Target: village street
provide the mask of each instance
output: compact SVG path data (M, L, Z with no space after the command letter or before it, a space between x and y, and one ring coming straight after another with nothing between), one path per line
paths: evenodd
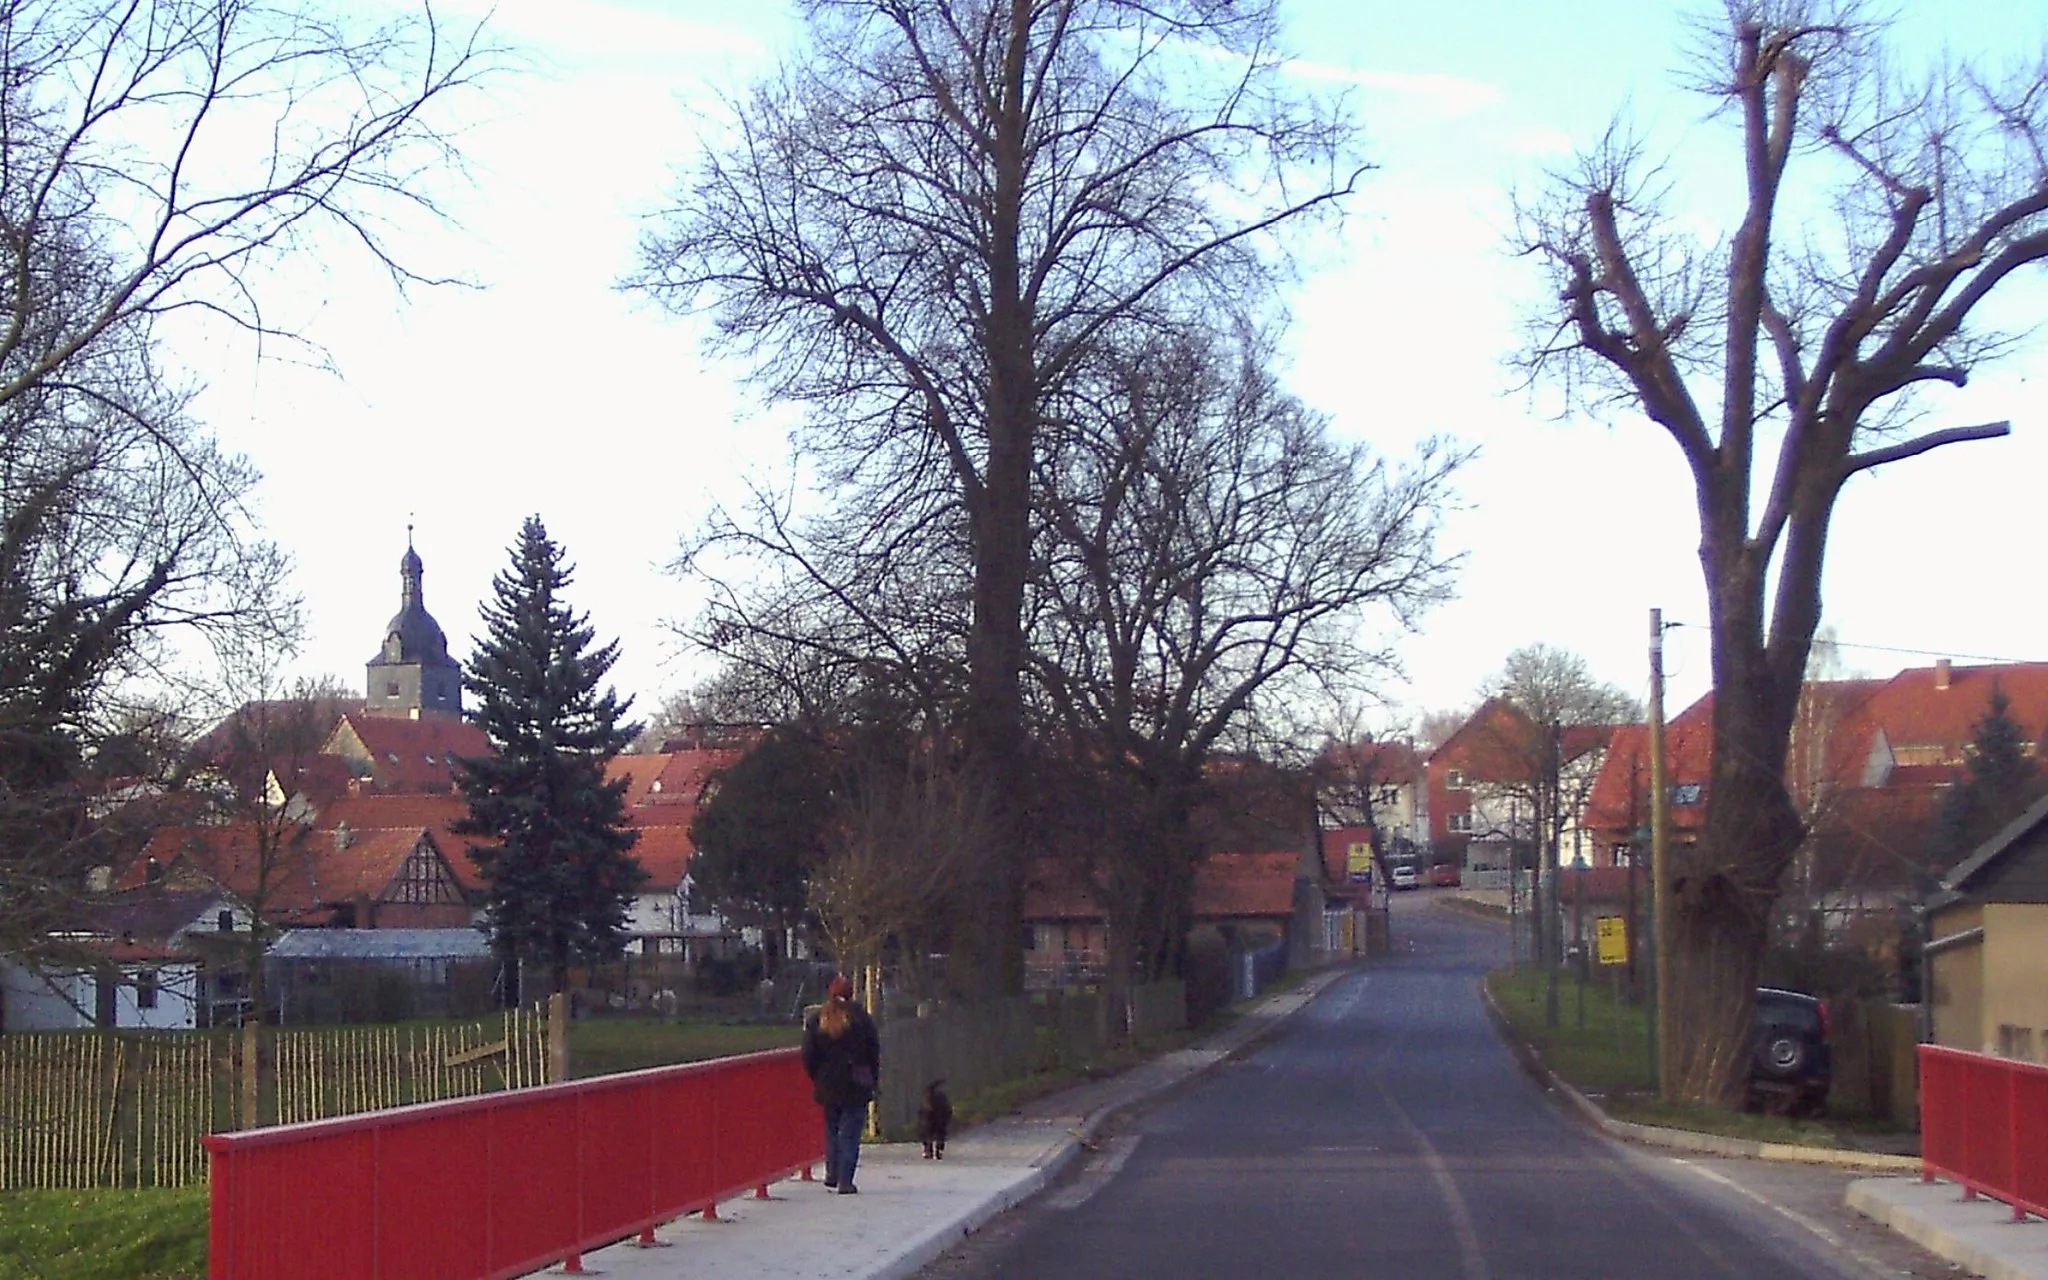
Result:
M1953 1275L1947 1265L1841 1206L1850 1173L1801 1166L1663 1154L1611 1143L1567 1115L1518 1066L1490 1024L1476 989L1482 971L1505 960L1505 932L1437 908L1427 891L1395 896L1396 955L1337 982L1262 1047L1106 1130L1097 1153L1061 1184L997 1221L921 1274L933 1280L1002 1276L1386 1276L1409 1280L1565 1277L1749 1278Z

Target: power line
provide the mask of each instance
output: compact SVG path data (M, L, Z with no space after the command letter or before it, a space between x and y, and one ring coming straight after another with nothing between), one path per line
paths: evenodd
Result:
M2023 658L1963 653L1945 650L1893 646L1837 640L1815 639L1812 643L1815 648L1824 646L1839 649L1851 649L1922 657L1959 659L1968 661L2004 664L2021 664L2040 663L2048 660L2040 658ZM1668 629L1683 628L1706 630L1701 624L1671 621L1664 624Z

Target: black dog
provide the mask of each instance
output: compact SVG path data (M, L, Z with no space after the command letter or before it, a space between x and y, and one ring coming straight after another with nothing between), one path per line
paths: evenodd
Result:
M928 1085L918 1114L917 1135L923 1146L924 1157L928 1159L942 1159L952 1116L952 1107L941 1080L935 1080Z

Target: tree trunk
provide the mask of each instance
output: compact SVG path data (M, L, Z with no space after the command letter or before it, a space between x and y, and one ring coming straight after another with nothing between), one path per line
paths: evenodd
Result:
M1033 319L1022 285L1021 234L1028 110L1025 86L1031 6L1013 2L993 142L993 187L988 204L987 258L990 298L985 338L989 363L984 427L987 450L977 498L968 504L974 567L968 656L971 697L966 734L972 776L990 807L990 835L971 877L970 901L980 907L971 942L975 985L988 995L1022 989L1022 959L1019 929L1030 806L1018 781L1018 766L1026 759L1020 682L1025 658L1022 615L1030 547L1031 468L1035 450L1038 400Z
M1798 703L1799 681L1781 679L1756 639L1762 627L1750 625L1761 609L1760 592L1723 593L1717 610L1713 742L1705 827L1697 848L1674 850L1668 956L1673 966L1671 1026L1689 1029L1674 1045L1675 1095L1686 1100L1726 1106L1739 1105L1745 1082L1748 1027L1769 918L1781 879L1805 833L1784 781L1790 722Z

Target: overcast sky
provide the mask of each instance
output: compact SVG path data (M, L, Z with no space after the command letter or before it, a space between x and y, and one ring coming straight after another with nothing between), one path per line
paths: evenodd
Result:
M704 658L680 651L664 621L693 613L697 595L663 568L707 505L783 458L788 423L700 348L698 330L616 292L645 221L732 94L794 47L787 6L769 0L508 0L493 7L489 30L525 64L464 106L462 144L471 168L436 192L455 224L416 229L403 251L425 270L467 276L477 287L415 289L403 300L352 256L301 266L286 299L339 373L263 359L215 335L180 335L180 353L205 385L199 412L263 471L259 516L295 560L312 627L299 673L334 673L357 685L397 600L407 523L426 566L426 600L462 657L480 629L476 611L524 516L538 511L580 570L570 599L624 649L613 678L646 712L705 674ZM1340 234L1313 244L1296 294L1288 381L1338 432L1399 456L1420 436L1444 432L1478 447L1451 536L1466 556L1458 597L1404 644L1409 680L1388 692L1409 713L1464 703L1515 646L1539 640L1585 653L1599 675L1642 694L1649 607L1680 623L1705 623L1691 493L1675 448L1644 421L1555 420L1547 397L1521 392L1505 362L1541 282L1505 249L1511 194L1597 136L1624 103L1674 157L1680 207L1704 226L1724 210L1735 173L1732 131L1674 85L1690 8L1621 0L1449 0L1409 7L1301 0L1286 7L1307 80L1350 84L1375 163ZM1881 675L1940 656L2048 659L2043 598L2033 587L2040 479L2048 472L2048 423L2034 375L2048 373L2048 349L2034 343L1932 406L1935 426L2011 418L2011 438L1947 449L1852 483L1831 540L1825 608L1850 668ZM1911 0L1899 6L1907 47L2002 62L2048 40L2039 0ZM1681 626L1668 641L1674 709L1708 686L1705 631ZM2036 323L2048 293L2037 278L2012 291L2003 315Z

